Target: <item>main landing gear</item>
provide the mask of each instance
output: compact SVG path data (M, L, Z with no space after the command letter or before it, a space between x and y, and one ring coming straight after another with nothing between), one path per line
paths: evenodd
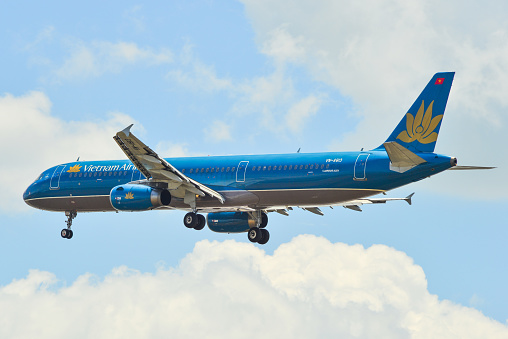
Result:
M68 227L61 230L61 236L62 238L71 239L73 236L73 232L71 229L72 224L72 220L77 217L77 212L75 211L66 211L65 214L67 216L67 220L66 222L67 226Z
M185 215L184 220L184 225L188 228L192 228L196 230L202 230L206 224L206 220L204 216L200 214L198 214L194 212L190 212Z
M256 242L262 245L266 244L268 241L270 237L269 231L263 228L253 227L248 232L248 239L252 242Z
M269 232L265 228L268 223L268 218L266 212L258 212L255 216L257 221L258 227L252 227L248 232L248 238L251 242L258 243L262 245L266 244L269 240L270 236Z

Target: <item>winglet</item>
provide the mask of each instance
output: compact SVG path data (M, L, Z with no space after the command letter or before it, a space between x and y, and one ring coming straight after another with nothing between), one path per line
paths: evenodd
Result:
M125 137L129 137L130 134L130 130L133 125L133 124L130 125L120 132L122 132L127 136Z
M412 205L412 197L415 193L413 191L413 193L407 196L404 200L410 205Z

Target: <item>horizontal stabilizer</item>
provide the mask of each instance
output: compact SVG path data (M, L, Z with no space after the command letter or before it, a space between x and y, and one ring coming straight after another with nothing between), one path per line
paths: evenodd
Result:
M497 167L492 167L474 166L455 166L448 169L451 170L483 170L494 169Z
M405 172L422 163L425 163L426 161L417 155L396 142L385 142L383 145L386 150L388 155L390 159L390 170L395 171L401 173Z

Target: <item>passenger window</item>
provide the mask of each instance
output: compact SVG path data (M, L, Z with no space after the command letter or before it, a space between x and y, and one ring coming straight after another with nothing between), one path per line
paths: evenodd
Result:
M129 171L124 171L124 176L127 176L128 172Z
M213 168L212 167L210 172L213 173L214 173L215 169Z
M282 168L282 165L279 165L278 171L279 170L283 169Z
M79 173L79 177L82 177L82 173Z
M191 175L193 173L193 169L191 168L189 172Z
M117 174L117 172L115 170L113 173L113 176L116 176Z
M182 174L184 174L185 173L185 169L182 169Z
M289 170L292 170L292 165L290 165L289 168Z
M324 168L324 164L321 164L320 168L323 169Z
M329 164L327 164L326 167L327 170L329 168Z
M313 169L314 165L312 163L310 166L311 171Z
M285 165L284 168L284 170L287 170L287 165Z
M261 166L258 166L257 171L260 171L261 170Z
M299 169L301 169L299 170L303 169L303 165L300 165Z
M308 169L308 165L305 165L305 169L307 170Z
M204 167L203 169L202 167L200 172L203 173L204 173Z
M252 169L252 171L255 171L256 170L256 166L255 165Z
M206 171L207 174L209 172L209 168L206 168L205 172Z
M230 167L227 167L226 172L229 172L230 171Z
M84 173L84 177L87 177L87 174L89 173Z
M102 176L102 172L99 172L98 176L101 177Z
M268 169L269 172L271 170L271 166L269 166Z
M231 171L234 172L236 168L237 167L233 167Z
M265 165L263 168L263 170L264 172L267 168Z
M224 167L222 167L221 170L221 172L224 172Z
M94 177L97 177L97 172L94 172Z

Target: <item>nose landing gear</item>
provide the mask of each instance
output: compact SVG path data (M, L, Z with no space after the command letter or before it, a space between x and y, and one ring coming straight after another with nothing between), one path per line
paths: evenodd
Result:
M67 226L68 227L61 230L61 236L62 238L71 239L73 236L73 232L71 229L72 224L72 220L77 217L77 212L75 211L66 211L65 214L67 216L67 220L66 222Z

